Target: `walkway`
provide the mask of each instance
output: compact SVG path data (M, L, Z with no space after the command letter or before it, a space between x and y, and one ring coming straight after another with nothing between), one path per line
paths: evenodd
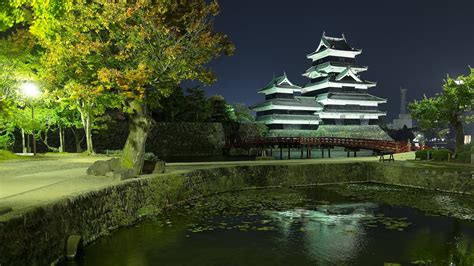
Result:
M92 177L86 175L86 168L95 161L108 158L101 156L90 157L82 155L70 154L65 154L61 155L43 155L37 158L28 158L0 162L0 207L10 207L16 210L33 206L39 205L82 192L107 186L114 183L113 179L108 177Z

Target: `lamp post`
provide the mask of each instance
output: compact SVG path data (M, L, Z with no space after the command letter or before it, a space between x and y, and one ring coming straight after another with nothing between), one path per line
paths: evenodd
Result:
M22 84L20 89L21 89L22 94L31 100L31 108L32 112L31 116L32 120L32 125L33 145L33 154L36 155L36 146L35 129L34 108L34 104L33 100L39 97L41 93L38 87L35 83L31 82L26 82Z

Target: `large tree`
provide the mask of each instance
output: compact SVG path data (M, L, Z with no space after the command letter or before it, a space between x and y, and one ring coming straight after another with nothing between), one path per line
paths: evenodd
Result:
M214 32L212 22L220 10L216 1L209 3L203 0L184 0L182 1L160 1L153 3L141 3L122 5L105 5L105 10L111 10L116 21L110 28L110 33L108 41L114 44L110 52L107 65L99 72L100 84L109 90L117 93L122 97L125 109L129 115L129 135L123 150L122 166L126 168L132 168L138 173L142 168L146 140L154 124L153 120L149 114L149 108L171 93L173 88L184 80L197 80L207 84L215 80L214 72L205 67L206 63L222 54L232 54L233 46L225 35Z
M420 121L420 126L425 129L438 127L444 123L448 123L454 128L455 134L456 146L455 153L462 151L464 143L464 128L463 124L472 121L472 115L471 111L474 103L474 69L470 68L470 74L464 76L460 76L454 79L448 76L444 83L442 93L438 94L433 97L426 97L422 100L416 101L410 104L410 110L413 118Z

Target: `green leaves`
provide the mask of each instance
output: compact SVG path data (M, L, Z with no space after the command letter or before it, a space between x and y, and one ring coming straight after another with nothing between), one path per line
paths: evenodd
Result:
M27 17L28 11L24 5L29 1L26 0L4 0L0 2L0 31L4 31L12 27L16 24L24 22L26 17Z
M430 98L426 97L422 100L411 103L409 108L413 117L414 118L420 121L421 127L425 129L445 127L445 124L449 123L456 129L456 149L459 150L463 144L463 123L471 122L473 119L471 112L474 101L474 69L470 68L470 75L463 76L453 79L448 76L443 87L442 93Z
M409 105L413 117L420 120L422 127L427 128L437 125L439 123L452 122L462 117L466 123L470 115L466 112L471 111L474 100L474 69L471 69L470 75L464 76L459 76L456 80L448 76L443 87L442 93L430 98L426 97L419 101L415 101Z

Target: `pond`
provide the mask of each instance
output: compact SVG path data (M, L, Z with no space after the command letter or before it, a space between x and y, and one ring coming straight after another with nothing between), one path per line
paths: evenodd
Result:
M132 227L119 230L110 236L102 238L86 247L82 255L75 262L65 262L64 265L381 265L385 263L431 265L474 265L474 222L453 217L466 217L472 213L470 198L461 196L426 192L419 190L366 184L317 187L299 189L280 189L245 191L221 194L205 198L162 214L152 220L143 221ZM455 210L448 216L438 215L445 210Z

